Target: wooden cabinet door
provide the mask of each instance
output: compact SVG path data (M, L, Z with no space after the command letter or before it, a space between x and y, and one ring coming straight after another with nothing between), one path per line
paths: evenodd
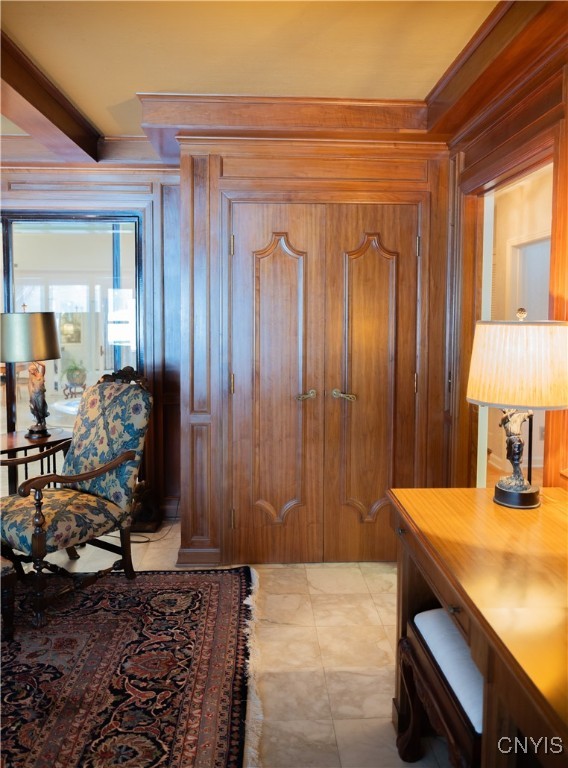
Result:
M231 309L230 369L234 377L234 392L230 399L231 425L233 506L232 562L309 562L322 560L323 424L325 266L324 237L325 205L235 203L232 208L232 230L234 234L234 254L231 259ZM296 399L314 389L315 397Z
M416 425L415 382L417 355L418 260L417 256L418 210L416 205L328 205L326 221L326 368L324 502L324 561L393 560L396 556L396 543L389 523L390 507L385 494L388 487L414 486L414 460ZM351 395L357 399L334 397L334 390Z
M235 249L231 262L231 308L230 369L234 377L234 393L230 398L231 460L234 516L231 558L233 562L309 562L395 559L395 542L389 523L388 486L414 485L414 467L417 276L416 240L418 231L418 214L416 205L282 204L234 203L231 210ZM314 397L296 399L314 389Z

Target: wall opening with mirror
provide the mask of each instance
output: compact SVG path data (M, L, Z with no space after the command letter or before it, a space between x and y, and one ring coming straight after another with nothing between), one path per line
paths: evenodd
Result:
M549 320L550 251L552 212L553 166L548 164L508 185L498 188L484 197L484 236L481 319L515 321L518 308L523 307L527 312L526 321ZM501 409L480 407L478 426L477 487L492 487L499 476L510 473L510 464L506 457L505 434L499 425L502 415ZM544 465L544 440L545 412L535 410L533 420L532 461L532 482L541 485ZM528 445L528 423L523 424L523 437Z
M141 294L140 219L137 214L56 214L10 213L3 216L4 260L4 290L2 311L55 311L62 359L46 362L46 397L50 414L47 421L50 427L72 427L79 399L85 388L94 383L105 373L130 365L141 368L142 352L138 298ZM15 365L14 403L9 402L11 393L2 395L6 407L1 409L0 431L13 431L14 412L17 430L26 429L31 417L28 404L27 363Z

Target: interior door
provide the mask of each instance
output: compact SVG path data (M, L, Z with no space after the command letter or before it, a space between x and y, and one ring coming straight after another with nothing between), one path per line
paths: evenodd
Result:
M234 255L231 259L231 368L234 390L230 399L231 413L234 528L232 562L302 562L321 561L323 553L322 512L323 478L324 290L325 268L324 235L325 207L320 205L256 204L240 203L233 206Z
M393 560L396 556L396 544L389 518L389 506L385 495L388 487L412 487L414 483L414 462L416 418L415 383L417 341L417 262L418 209L416 205L330 205L327 210L326 231L326 328L325 361L326 374L324 500L324 561Z
M416 205L235 204L232 209L234 255L231 260L231 324L230 363L235 385L231 403L232 486L234 512L232 562L292 562L351 561L395 558L395 539L390 527L386 488L414 484L415 403L418 211Z

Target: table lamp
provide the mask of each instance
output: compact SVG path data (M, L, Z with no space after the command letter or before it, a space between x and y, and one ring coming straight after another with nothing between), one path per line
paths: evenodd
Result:
M514 468L511 475L500 478L495 487L494 501L504 506L517 509L539 507L539 490L524 479L521 467L524 443L521 433L521 424L532 415L532 409L553 410L568 408L568 321L523 322L526 311L519 309L517 322L480 321L476 325L466 398L469 402L502 409L503 416L500 422L506 433L507 458Z
M29 362L29 370L28 388L30 396L30 409L35 421L26 434L28 439L37 439L50 436L45 423L49 415L45 395L45 366L42 361L61 358L55 316L54 312L23 312L21 313L1 313L0 318L1 341L0 360L7 363Z

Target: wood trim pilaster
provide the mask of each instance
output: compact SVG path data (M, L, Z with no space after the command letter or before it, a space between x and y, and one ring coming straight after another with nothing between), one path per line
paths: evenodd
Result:
M222 489L219 480L219 454L220 448L219 427L218 333L217 322L212 312L212 302L219 279L216 270L218 258L211 248L210 229L212 195L210 191L212 158L208 154L194 155L182 149L180 161L181 189L181 301L180 322L182 346L181 351L181 483L180 516L183 521L178 565L195 563L213 564L221 562L221 509Z

